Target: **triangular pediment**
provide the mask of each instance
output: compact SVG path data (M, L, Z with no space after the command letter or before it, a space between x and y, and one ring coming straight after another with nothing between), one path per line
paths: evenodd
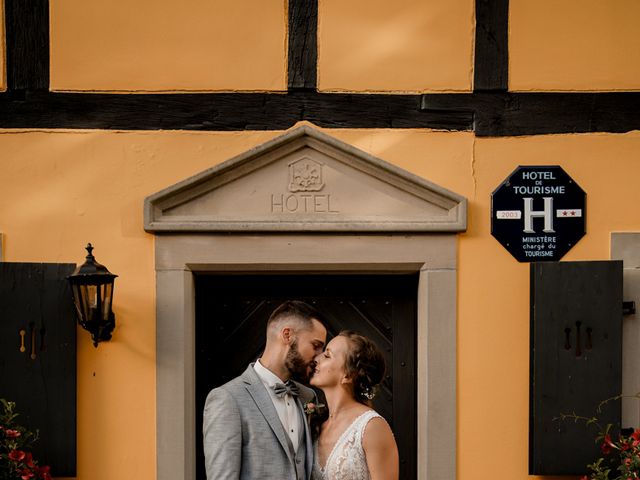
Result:
M307 125L303 125L249 151L150 196L145 201L145 230L152 232L294 231L305 232L452 232L466 230L466 199L380 159L374 157Z

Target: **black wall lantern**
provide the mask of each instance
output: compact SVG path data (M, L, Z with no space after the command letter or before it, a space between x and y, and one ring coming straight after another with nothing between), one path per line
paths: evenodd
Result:
M79 267L67 278L71 285L79 323L85 329L90 332L95 347L102 341L110 340L115 326L115 319L112 309L112 304L114 281L117 276L109 272L107 268L96 262L92 254L93 246L89 243L86 248L88 253L85 263Z

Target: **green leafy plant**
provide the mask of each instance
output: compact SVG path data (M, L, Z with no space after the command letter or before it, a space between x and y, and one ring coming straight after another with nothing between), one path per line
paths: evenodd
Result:
M18 415L15 411L15 403L0 398L0 480L29 480L34 479L51 480L50 466L39 466L29 451L38 438L38 433L31 432L15 422Z
M613 425L609 424L603 425L599 423L597 416L588 417L577 415L575 412L571 414L561 414L559 420L572 420L576 422L583 422L588 426L594 426L598 430L594 441L599 444L603 456L586 466L590 472L579 480L640 480L640 427L630 432L613 433ZM640 393L630 396L619 395L603 401L598 406L596 411L598 415L607 403L627 397L640 399Z

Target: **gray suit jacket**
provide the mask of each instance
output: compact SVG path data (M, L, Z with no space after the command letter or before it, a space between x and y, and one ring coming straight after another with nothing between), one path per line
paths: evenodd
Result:
M208 480L297 480L296 465L302 467L302 462L306 462L306 468L299 476L304 479L309 480L313 463L313 450L311 436L307 422L303 421L305 441L301 442L297 455L291 452L290 442L267 390L251 364L243 374L209 393L204 407L203 426L205 463ZM305 402L315 401L314 391L298 383L300 394L297 400L301 413Z

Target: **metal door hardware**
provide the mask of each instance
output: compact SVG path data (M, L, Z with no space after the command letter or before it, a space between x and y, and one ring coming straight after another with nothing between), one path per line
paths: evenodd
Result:
M623 315L633 315L637 312L636 311L635 301L623 301Z
M26 334L26 330L24 329L20 329L19 333L20 337L20 346L19 350L22 354L23 353L26 351L25 342L24 338Z
M575 356L578 357L582 356L582 329L583 323L580 321L575 321ZM593 330L590 326L585 329L586 336L584 343L584 349L588 351L592 350L593 346ZM571 335L573 329L569 327L564 329L564 350L572 350Z

